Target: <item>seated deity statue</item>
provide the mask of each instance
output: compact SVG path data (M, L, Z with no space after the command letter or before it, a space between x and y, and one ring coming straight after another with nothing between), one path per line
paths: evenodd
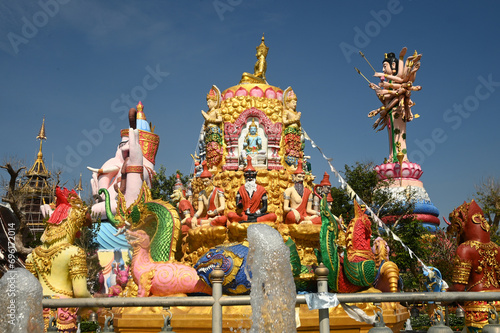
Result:
M284 193L284 209L285 218L284 220L286 224L321 224L321 218L319 213L313 209L313 195L312 191L304 186L303 183L305 177L305 173L302 168L302 160L299 160L297 168L293 175L294 186L287 188Z
M223 189L214 187L212 183L212 173L208 170L207 161L202 161L203 171L200 176L203 182L204 188L199 194L198 199L198 208L192 217L187 219L186 223L190 223L192 228L214 226L226 226L227 218L224 214L225 208L225 198Z
M256 54L257 60L257 61L254 67L254 76L262 78L262 80L266 81L266 76L267 64L266 59L269 48L264 44L264 36L262 36L262 40L260 45L256 48L257 52Z
M265 44L264 34L261 39L261 44L256 47L256 55L257 61L254 66L254 72L253 74L245 72L242 74L242 78L239 83L250 83L265 84L267 83L266 79L267 63L266 59L269 49Z
M194 214L194 209L191 203L188 198L189 196L189 190L185 188L180 179L180 175L178 173L176 178L177 178L172 195L171 194L170 198L175 204L178 210L181 221L181 230L183 235L187 233L191 228L191 222L187 222Z
M256 184L256 180L257 172L252 165L252 158L247 155L247 165L244 171L245 184L240 187L236 195L236 207L243 210L240 214L233 212L228 212L228 218L230 222L237 222L242 223L251 222L276 221L277 217L275 213L267 213L267 192L263 186Z
M252 122L249 127L246 135L244 139L240 156L240 167L246 164L247 156L250 156L256 160L256 164L259 165L265 164L266 160L266 153L263 149L263 142L262 138L258 133L258 127L253 118Z
M247 153L255 153L261 150L262 148L262 138L258 135L257 130L258 130L257 126L254 121L252 119L252 123L249 128L249 131L246 136L243 145L243 147Z

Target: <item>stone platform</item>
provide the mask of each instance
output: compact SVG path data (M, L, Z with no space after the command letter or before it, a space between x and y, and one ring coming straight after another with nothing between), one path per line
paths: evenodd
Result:
M163 325L163 314L167 313L161 308L113 308L115 314L114 325L115 332L125 333L158 333ZM211 307L171 307L173 316L171 324L174 332L212 333L212 311ZM223 332L246 332L251 326L251 306L229 306L223 308ZM353 320L345 313L341 306L329 309L330 317L330 332L366 333L373 326ZM404 328L404 324L409 315L407 309L398 303L382 303L383 314L386 325L391 328L394 332L398 332ZM300 326L296 328L298 332L319 333L319 317L318 310L309 310L306 304L302 304L295 309L300 321ZM371 304L357 304L369 315L373 315L376 308Z

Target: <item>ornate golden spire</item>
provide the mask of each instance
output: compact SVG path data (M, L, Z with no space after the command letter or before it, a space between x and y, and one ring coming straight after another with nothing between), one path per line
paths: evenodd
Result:
M49 172L47 170L43 160L42 147L42 142L47 139L45 132L45 118L44 116L41 128L37 137L35 138L40 140L39 152L38 152L36 161L27 173L27 175L38 175L42 176L47 177L49 176Z
M79 182L76 188L75 187L75 191L78 191L79 192L83 190L82 185L82 175L80 172L80 177Z
M37 137L36 138L36 139L45 140L47 139L45 133L45 117L43 117L43 120L41 128L39 133Z

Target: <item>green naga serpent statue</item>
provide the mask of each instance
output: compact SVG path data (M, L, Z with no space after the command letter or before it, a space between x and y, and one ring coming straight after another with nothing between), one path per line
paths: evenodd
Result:
M99 194L105 193L106 213L108 219L114 226L118 228L119 234L128 229L132 231L143 229L151 237L150 250L152 259L156 262L169 261L175 257L176 245L179 238L180 222L176 209L170 204L161 200L153 200L148 185L144 184L136 201L129 207L126 206L126 202L123 194L119 193L117 201L116 216L112 214L109 194L106 189L100 189Z
M211 290L198 276L196 270L189 266L176 262L175 257L177 243L180 236L180 220L176 209L167 202L160 200L153 200L148 186L144 182L139 195L133 204L127 207L124 195L118 192L117 207L117 215L112 215L108 191L100 188L99 194L105 193L106 203L106 211L108 220L116 226L120 233L126 231L126 236L133 249L133 253L131 270L134 282L138 285L138 297L157 296L162 296L200 292L210 294Z
M349 293L361 291L372 286L383 291L395 292L398 290L399 272L396 264L387 259L378 266L375 260L375 255L370 247L371 229L371 222L358 203L354 201L355 216L348 225L346 232L343 231L337 220L328 209L326 199L322 198L321 205L322 227L320 233L320 248L322 261L329 270L328 282L330 288L335 292Z

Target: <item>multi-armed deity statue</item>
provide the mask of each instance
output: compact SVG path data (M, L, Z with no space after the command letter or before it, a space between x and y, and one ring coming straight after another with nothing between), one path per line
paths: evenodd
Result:
M389 161L396 163L400 159L407 162L406 135L406 123L412 121L414 117L410 109L414 104L410 98L411 92L421 90L421 87L413 85L417 72L420 67L420 61L421 55L416 52L405 61L403 61L407 49L403 48L399 55L399 59L397 59L394 53L387 53L383 61L383 72L376 72L374 76L380 78L379 86L370 82L370 88L374 89L383 106L368 113L369 117L379 116L374 125L379 131L387 127L389 136L390 150Z
M379 85L369 82L369 87L374 90L382 106L368 113L368 117L379 116L373 127L379 131L387 127L389 142L389 157L385 159L384 163L375 167L379 180L387 184L387 190L399 200L406 202L409 198L415 205L413 213L415 218L423 222L423 225L432 230L436 229L440 223L438 210L432 203L422 183L419 179L423 173L421 166L409 160L406 143L407 137L406 124L419 116L413 114L411 110L414 103L411 99L411 92L421 90L420 86L414 86L416 74L420 67L420 60L422 55L415 52L404 60L407 50L405 46L396 58L395 53L386 53L382 62L383 72L375 72L374 76L380 79ZM386 223L394 222L399 216L391 216L382 218Z

